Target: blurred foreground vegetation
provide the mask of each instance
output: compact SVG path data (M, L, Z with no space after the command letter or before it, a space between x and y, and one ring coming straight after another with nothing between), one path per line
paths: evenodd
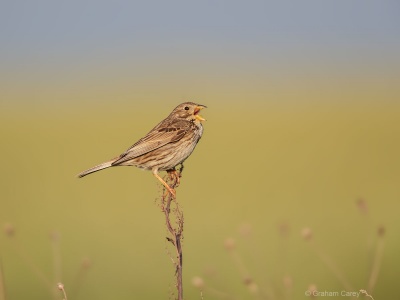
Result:
M351 102L352 94L339 101L318 102L318 94L306 100L305 91L302 99L268 102L262 96L247 102L227 97L216 101L209 97L202 99L189 99L208 106L203 115L206 119L204 136L193 155L186 162L181 184L176 193L185 213L184 250L184 278L186 299L201 299L201 288L204 299L303 299L306 290L316 288L321 291L366 290L377 300L397 294L397 280L400 269L399 249L400 167L400 102L388 99L368 101L369 93L356 95L358 99ZM126 149L169 113L180 101L153 102L151 106L142 101L129 99L118 103L95 105L89 103L54 106L17 105L7 107L0 112L0 127L2 167L0 186L0 222L7 232L0 237L0 251L5 299L62 299L62 295L54 289L57 282L63 282L69 299L167 299L174 288L173 271L166 249L164 218L155 202L161 190L151 173L132 168L113 168L82 179L74 178L78 172L117 155Z

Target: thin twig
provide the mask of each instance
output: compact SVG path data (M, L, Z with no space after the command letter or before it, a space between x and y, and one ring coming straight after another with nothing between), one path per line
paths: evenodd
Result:
M175 272L176 280L176 286L178 294L178 300L183 300L183 258L182 249L183 227L184 222L183 213L180 209L178 203L175 198L175 206L172 210L175 218L176 224L175 229L172 224L171 217L171 204L173 200L173 197L164 187L163 192L161 207L164 213L166 222L166 226L170 236L166 237L167 241L171 243L174 247L176 251L176 260L171 258L176 268ZM177 173L177 171L169 172L166 181L173 190L179 185L179 180L183 167L183 165Z

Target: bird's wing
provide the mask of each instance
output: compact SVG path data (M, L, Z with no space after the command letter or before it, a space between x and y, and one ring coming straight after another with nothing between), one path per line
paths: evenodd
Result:
M169 143L173 143L179 141L187 132L191 125L189 121L181 120L176 120L162 126L157 126L152 130L148 134L133 145L125 152L118 157L112 164L113 166L118 165L125 162L142 155L159 148Z

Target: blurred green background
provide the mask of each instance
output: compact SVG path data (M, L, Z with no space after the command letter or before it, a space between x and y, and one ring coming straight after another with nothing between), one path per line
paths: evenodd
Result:
M153 3L85 1L79 4L46 2L2 4L0 23L2 46L0 50L0 154L3 159L0 186L0 222L8 233L15 227L14 236L0 235L0 245L3 285L7 299L62 299L62 295L46 286L64 282L69 299L168 299L174 288L174 269L167 254L166 234L163 215L156 203L160 188L151 173L134 168L113 168L78 180L75 176L80 171L118 155L139 139L181 102L193 101L209 106L201 114L206 118L204 135L192 156L186 162L182 182L176 193L185 213L184 246L184 288L187 299L201 299L200 291L191 281L197 275L205 281L202 290L205 299L303 299L306 290L315 285L319 292L368 289L375 299L397 299L397 279L400 274L399 242L400 122L400 38L399 3L339 3L335 1L296 3L249 2ZM371 272L378 276L375 284L369 284ZM307 228L313 232L311 240L305 240Z

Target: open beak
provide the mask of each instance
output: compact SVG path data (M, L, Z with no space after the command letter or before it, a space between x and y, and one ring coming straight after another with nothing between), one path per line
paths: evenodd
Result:
M203 105L200 105L196 106L196 107L194 111L194 115L197 120L201 121L205 121L207 119L205 119L199 115L199 112L203 109L207 107Z

